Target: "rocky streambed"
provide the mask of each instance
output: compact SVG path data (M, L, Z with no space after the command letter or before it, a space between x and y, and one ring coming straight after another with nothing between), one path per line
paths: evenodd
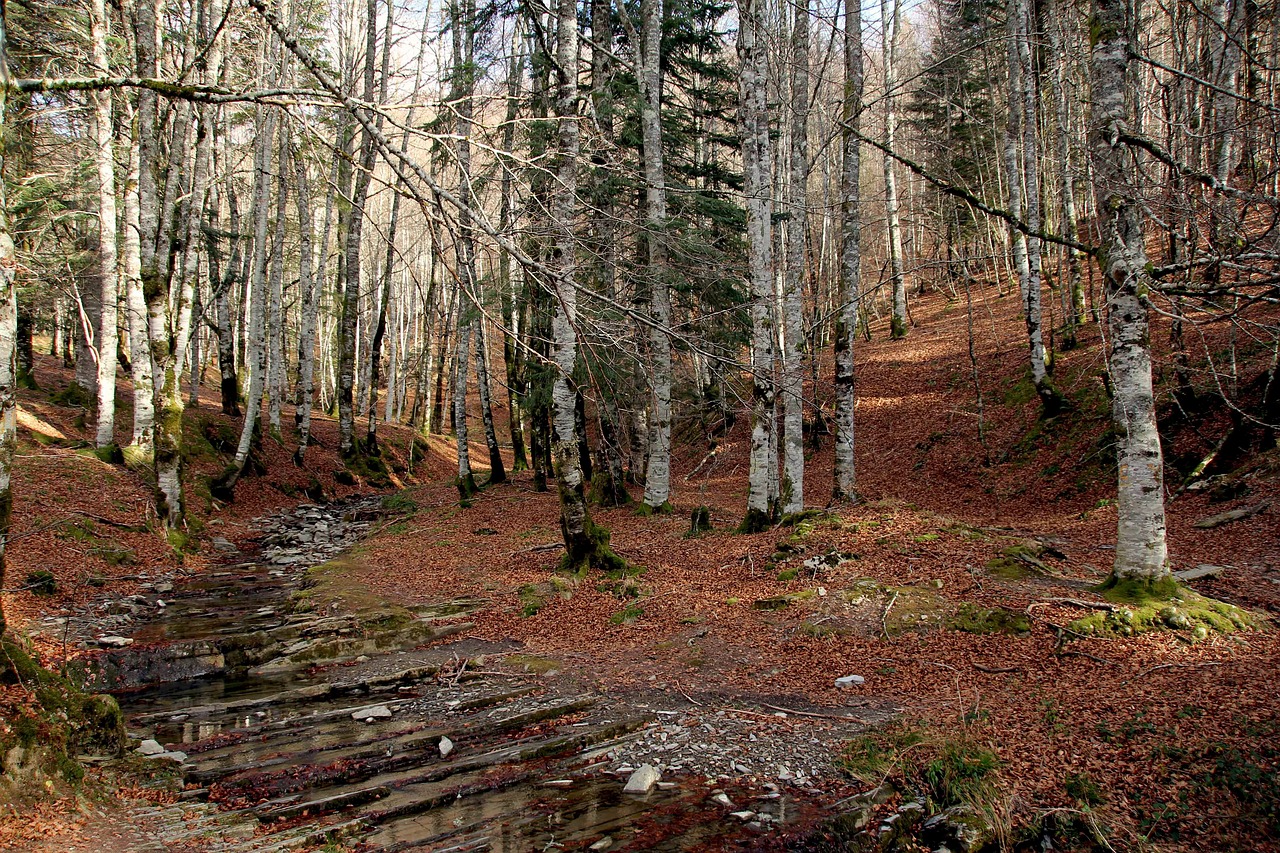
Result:
M542 665L513 641L489 642L466 636L469 615L490 604L480 600L442 601L371 616L307 603L308 569L340 556L388 514L375 498L298 509L258 521L262 535L250 559L222 540L227 566L188 580L160 580L130 599L105 605L111 634L89 619L49 626L85 643L104 646L91 671L92 684L118 696L139 756L174 770L182 781L178 804L148 810L158 849L179 849L196 837L211 850L285 850L341 837L367 851L785 849L805 837L845 789L832 770L836 750L857 732L892 715L894 708L868 700L847 709L811 709L796 697L648 691L601 692L589 679Z

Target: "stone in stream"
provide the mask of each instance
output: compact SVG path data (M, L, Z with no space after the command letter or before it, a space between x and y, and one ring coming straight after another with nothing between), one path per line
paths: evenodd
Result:
M113 648L123 648L134 643L134 639L113 635L104 635L96 638L96 641L99 646Z
M645 764L632 773L625 784L623 792L630 794L648 794L661 778L660 772L653 765Z
M142 741L136 752L145 756L150 756L163 754L167 750L159 742L153 739L147 739Z
M391 710L385 705L379 705L360 709L352 713L352 718L356 720L368 723L377 720L391 718L393 715Z

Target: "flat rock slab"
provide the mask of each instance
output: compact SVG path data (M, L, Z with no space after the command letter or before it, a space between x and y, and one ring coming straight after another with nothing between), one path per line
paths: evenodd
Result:
M1183 581L1192 581L1207 578L1215 577L1223 573L1228 567L1208 564L1200 564L1194 568L1177 571L1173 573L1174 577Z
M164 746L154 739L147 739L142 741L140 745L136 750L137 753L146 756L151 756L163 754L166 750Z
M1269 500L1251 507L1247 507L1231 510L1203 518L1193 524L1196 529L1213 529L1226 524L1246 519L1263 511L1270 505Z
M352 718L358 721L367 722L371 722L375 720L388 719L393 716L392 711L385 705L379 705L371 707L361 708L351 714Z
M628 779L622 792L629 794L648 794L662 777L660 773L653 765L645 764L633 772Z

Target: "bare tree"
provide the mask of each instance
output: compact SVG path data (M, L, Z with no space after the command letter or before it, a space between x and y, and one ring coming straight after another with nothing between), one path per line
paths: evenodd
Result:
M835 353L835 439L833 499L839 501L857 500L855 453L855 384L854 349L859 319L861 256L860 132L864 79L860 0L845 0L844 67L844 82L841 114L843 155L841 178L841 223L839 276L840 280L839 301L834 339Z
M1092 0L1092 22L1090 147L1102 242L1098 258L1104 278L1108 340L1108 368L1114 393L1112 407L1119 470L1117 502L1118 530L1111 584L1136 584L1149 591L1160 590L1169 578L1163 484L1163 458L1155 413L1150 352L1146 270L1140 174L1135 151L1120 138L1131 131L1138 111L1131 38L1134 24L1129 0Z

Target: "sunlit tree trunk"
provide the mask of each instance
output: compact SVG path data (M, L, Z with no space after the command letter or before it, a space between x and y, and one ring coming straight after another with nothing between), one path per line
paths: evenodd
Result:
M113 96L110 89L94 91L90 97L93 107L91 125L94 144L94 157L98 181L98 221L99 229L98 250L101 302L97 340L98 355L97 372L97 425L95 443L99 449L114 445L115 406L118 333L118 311L119 277L117 245L117 221L115 163L113 144L112 108ZM104 0L92 0L90 12L92 59L95 72L102 76L109 76L107 45L108 24Z
M316 331L319 300L318 282L322 279L324 258L320 258L322 266L318 271L313 269L312 247L313 243L312 201L309 171L303 153L295 148L291 153L294 167L299 238L299 275L298 288L301 302L298 344L298 363L299 371L295 411L295 420L299 429L299 441L294 460L301 464L309 441L314 392Z
M887 154L883 158L887 235L892 298L891 333L892 338L901 338L907 334L908 324L901 229L894 159ZM900 17L899 0L881 0L883 74L885 89L884 103L885 111L885 146L893 151L896 143L897 120L896 101L897 91L897 46Z
M6 588L6 551L10 534L13 501L12 492L12 473L17 441L17 382L16 359L17 309L15 280L17 269L15 246L9 231L5 182L0 180L0 589ZM7 23L4 6L0 6L0 171L3 171L7 125L5 114L10 83L7 50ZM0 595L0 639L5 635L7 627L2 595Z
M356 173L343 242L344 262L343 266L344 286L339 333L338 399L339 415L339 449L342 454L350 455L356 451L354 431L354 403L356 371L357 325L361 276L361 240L369 189L376 153L373 136L368 128L362 128L359 152L359 169ZM374 98L377 37L377 0L367 0L366 41L363 77L363 101L371 104Z
M576 420L576 391L573 380L577 358L576 224L578 203L577 194L580 150L578 64L580 51L575 0L557 0L556 77L557 85L555 109L558 138L552 206L554 245L552 288L555 302L552 323L551 359L556 372L552 388L552 447L561 513L561 528L566 550L560 567L575 574L593 567L609 570L624 568L626 564L609 549L609 532L593 523L588 509L579 454Z
M251 210L252 234L252 248L251 275L248 284L248 320L246 357L248 377L244 420L232 469L219 485L228 492L235 484L247 464L257 432L266 368L265 324L266 302L265 298L271 173L271 154L276 116L272 107L258 106L256 116L257 136L254 153L254 180Z
M1013 0L1010 4L1014 20L1012 36L1016 52L1018 88L1011 87L1010 97L1020 99L1022 107L1022 170L1025 182L1026 220L1029 230L1036 232L1040 231L1042 214L1039 163L1039 95L1033 62L1032 15L1027 0ZM1027 274L1022 291L1024 321L1027 331L1031 374L1045 414L1051 416L1057 413L1060 407L1060 399L1048 376L1048 358L1043 338L1042 317L1042 272L1041 239L1034 234L1026 235Z
M773 522L771 476L776 477L777 459L770 451L775 395L772 217L772 156L767 106L767 47L764 37L763 0L738 0L740 24L738 38L740 109L743 145L744 192L747 215L748 272L751 296L752 340L752 421L747 509L741 528L747 533L762 529Z
M855 389L854 346L858 328L860 296L860 239L861 235L860 146L859 132L864 82L861 27L861 12L859 0L845 0L844 68L845 77L841 116L843 127L843 164L841 176L841 229L839 275L840 279L839 300L834 337L835 355L835 435L833 499L839 501L857 500L855 454Z
M667 508L670 494L672 361L670 340L671 310L668 274L667 229L667 204L661 122L662 83L660 62L663 9L662 0L641 0L642 27L639 77L641 84L641 122L645 181L647 270L652 325L649 330L649 344L652 363L652 416L649 423L648 461L643 504L649 511L660 511Z
M283 283L284 279L284 249L287 221L288 184L286 166L288 159L287 124L279 121L276 169L276 216L269 264L268 287L269 308L268 317L268 369L266 387L268 402L267 414L270 432L275 438L280 438L282 401L285 384Z
M1090 147L1102 245L1098 259L1104 278L1107 324L1109 332L1108 367L1114 391L1112 409L1118 456L1117 539L1111 583L1136 582L1148 588L1165 583L1168 575L1162 451L1156 423L1149 338L1146 268L1138 163L1133 151L1118 139L1131 128L1138 109L1133 59L1131 0L1092 0L1092 19Z
M523 418L525 383L523 364L524 357L519 345L522 327L510 252L502 248L499 257L499 289L505 327L503 335L503 353L507 384L509 424L513 454L512 470L517 472L529 468L529 461L525 445ZM520 37L518 31L514 35L507 75L506 111L502 132L502 149L509 160L515 149L516 121L519 109L523 64L518 47ZM507 161L501 168L498 231L509 235L513 224L513 164Z
M803 302L807 269L806 259L809 89L809 0L800 0L794 10L791 92L790 201L787 222L787 261L783 295L783 458L784 476L781 492L783 513L794 513L804 509L803 384L802 344L804 333Z
M1061 20L1062 10L1051 0L1045 0L1045 28L1047 36L1046 58L1050 64L1050 74L1053 88L1055 125L1056 129L1061 200L1061 226L1063 238L1072 241L1078 240L1078 218L1072 162L1071 123L1067 97L1066 59L1062 54ZM1069 341L1074 345L1076 330L1085 320L1085 293L1081 274L1080 252L1073 248L1066 248L1066 281L1068 316L1065 323Z

